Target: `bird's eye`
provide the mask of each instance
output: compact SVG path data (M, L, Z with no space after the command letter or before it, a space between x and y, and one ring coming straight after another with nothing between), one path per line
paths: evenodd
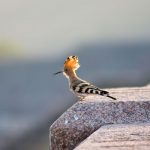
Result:
M69 71L67 70L69 69L65 69L65 72Z

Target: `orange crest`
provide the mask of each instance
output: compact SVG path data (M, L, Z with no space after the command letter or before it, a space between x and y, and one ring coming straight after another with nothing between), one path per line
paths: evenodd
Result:
M64 68L67 68L78 69L80 66L78 62L78 57L76 56L69 56L66 60L64 64Z

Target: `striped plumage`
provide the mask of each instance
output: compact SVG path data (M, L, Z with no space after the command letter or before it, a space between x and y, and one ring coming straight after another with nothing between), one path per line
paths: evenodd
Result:
M72 92L76 94L76 95L82 99L88 95L89 94L94 94L108 97L113 99L115 100L117 99L113 97L108 94L110 93L97 87L93 85L86 81L82 80L78 78L79 79L75 80L74 81L70 83L70 88Z
M67 58L64 64L64 71L61 71L65 73L63 74L68 78L70 87L70 90L74 93L79 97L80 97L80 101L81 100L85 99L83 98L90 94L94 94L108 97L114 100L115 100L117 99L113 97L108 94L110 93L97 87L84 80L81 79L77 76L75 71L80 67L78 60L78 57L76 56L71 56ZM59 71L58 73L60 73Z

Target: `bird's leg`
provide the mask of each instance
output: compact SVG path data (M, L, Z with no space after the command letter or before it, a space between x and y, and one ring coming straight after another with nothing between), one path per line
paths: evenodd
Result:
M78 97L80 101L84 101L85 97L86 96L78 96Z

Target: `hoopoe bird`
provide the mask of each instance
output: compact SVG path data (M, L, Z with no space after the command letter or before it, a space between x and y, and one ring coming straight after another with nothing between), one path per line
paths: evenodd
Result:
M81 79L76 75L76 71L80 66L79 61L77 56L69 56L66 60L64 64L64 70L62 71L60 71L53 74L55 75L63 72L67 79L68 78L70 90L76 95L81 99L79 100L84 100L84 98L90 94L105 96L110 98L114 100L115 100L117 99L113 97L108 94L110 93L97 87L86 81Z

